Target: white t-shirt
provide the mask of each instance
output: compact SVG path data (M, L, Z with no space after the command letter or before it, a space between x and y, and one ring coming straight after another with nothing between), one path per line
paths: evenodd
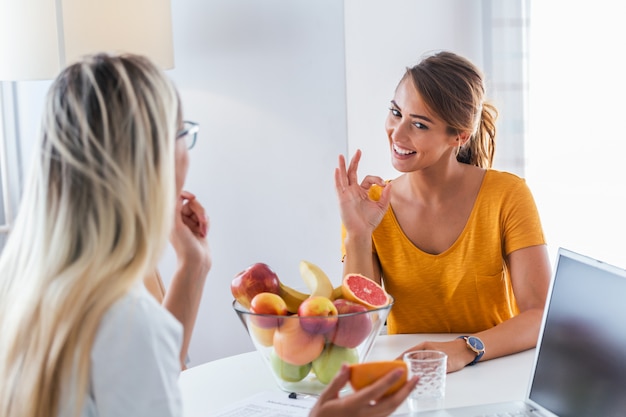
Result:
M182 325L150 295L143 285L137 285L125 296L114 304L104 315L96 336L91 355L91 367L90 385L81 417L115 417L126 416L141 417L182 416L182 402L178 382L181 369L179 356L182 343ZM60 416L70 415L61 410Z

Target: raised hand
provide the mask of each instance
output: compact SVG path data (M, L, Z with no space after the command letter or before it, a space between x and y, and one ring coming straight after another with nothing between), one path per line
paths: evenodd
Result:
M208 243L206 238L209 227L209 223L204 208L192 193L183 190L177 201L174 226L170 235L170 241L175 251L179 263L184 263L193 262L205 266L207 271L210 267L211 262Z
M342 222L348 233L363 236L369 236L382 220L389 205L391 194L391 184L376 176L366 176L360 184L358 183L357 172L358 166L361 156L361 151L357 150L346 170L345 156L339 155L339 165L335 170L335 184L338 197ZM373 185L384 187L380 198L377 202L369 197L369 190Z

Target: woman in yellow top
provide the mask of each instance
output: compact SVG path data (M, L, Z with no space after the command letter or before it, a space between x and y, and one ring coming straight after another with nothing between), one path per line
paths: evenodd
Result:
M481 72L468 60L453 53L443 51L424 58L419 64L407 70L396 88L385 126L394 168L403 174L389 182L375 176L366 176L360 184L356 178L361 152L357 151L347 168L344 156L340 156L335 179L344 231L344 273L361 273L382 284L396 300L387 322L389 333L459 333L465 336L444 342L424 342L410 349L437 349L448 353L448 370L452 372L479 361L498 357L532 348L536 344L551 272L544 236L534 200L524 180L512 174L490 169L494 153L496 108L485 101L485 88Z

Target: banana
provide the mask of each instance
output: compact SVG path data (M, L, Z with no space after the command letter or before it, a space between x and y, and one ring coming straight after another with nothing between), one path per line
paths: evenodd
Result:
M343 294L342 285L338 285L340 286L334 288L333 291L331 298L333 301L337 299L343 298Z
M280 285L280 291L279 295L283 298L287 306L288 313L297 313L300 305L303 301L309 297L309 294L305 294L286 285L281 282Z
M303 259L300 263L300 272L303 280L311 292L311 296L317 295L318 296L323 296L327 298L332 299L334 289L330 280L323 270L316 265Z

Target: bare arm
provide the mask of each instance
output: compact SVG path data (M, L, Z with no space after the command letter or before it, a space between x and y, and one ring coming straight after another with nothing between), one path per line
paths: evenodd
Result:
M170 237L170 241L176 253L177 259L177 270L166 292L163 302L164 307L172 313L183 325L183 342L180 357L182 369L185 369L189 346L201 300L205 281L211 266L211 260L209 248L206 237L209 225L204 209L191 193L183 192L177 205L177 214L174 227Z
M551 268L546 246L540 245L518 250L510 254L507 259L507 265L510 271L514 293L520 310L520 314L492 328L476 334L485 344L485 353L481 360L487 360L515 353L535 347L537 342L551 274ZM475 358L474 353L466 347L465 341L461 339L456 339L446 342L424 342L407 350L431 349L444 350L448 355L448 372L452 372L462 369Z

